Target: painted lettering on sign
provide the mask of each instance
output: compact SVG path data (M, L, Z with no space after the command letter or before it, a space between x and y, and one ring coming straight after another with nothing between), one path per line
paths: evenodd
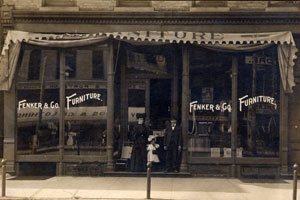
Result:
M18 110L26 108L24 109L30 109L34 108L39 109L56 108L59 108L59 104L54 102L55 101L51 101L50 103L31 102L27 102L27 100L22 100L18 102Z
M92 99L99 101L103 101L101 98L102 95L99 93L87 93L83 95L77 96L76 97L77 93L75 93L69 96L66 96L67 106L68 111L70 109L70 105L74 106L89 100L93 100ZM31 109L35 108L40 109L55 108L59 108L59 104L57 102L53 101L49 102L51 103L45 102L46 103L36 102L27 102L27 100L25 99L18 102L18 110L23 109Z
M245 59L245 63L248 64L253 64L255 61L255 64L266 65L273 65L274 63L273 59L271 57L261 56L246 56Z
M227 103L223 102L225 103L215 104L198 104L198 101L192 101L194 102L190 102L190 112L192 112L192 110L197 111L209 111L213 112L218 111L224 112L226 111L231 112L231 105Z
M70 105L76 105L84 102L88 100L94 99L95 100L102 101L101 96L101 94L99 93L89 93L79 96L75 96L78 94L76 93L73 94L69 96L66 96L67 102L67 109L71 108L70 107Z
M249 97L248 99L248 95L246 95L240 98L239 99L239 110L242 111L242 107L244 106L247 107L254 104L259 103L267 103L275 106L273 107L276 109L277 109L277 105L275 99L273 97L265 96L261 96Z
M118 35L119 37L123 37L125 36L129 38L131 37L138 36L136 37L146 38L150 40L154 38L159 39L188 39L190 38L194 40L221 40L224 38L224 34L222 33L213 33L195 32L175 31L139 31L135 32L119 32Z

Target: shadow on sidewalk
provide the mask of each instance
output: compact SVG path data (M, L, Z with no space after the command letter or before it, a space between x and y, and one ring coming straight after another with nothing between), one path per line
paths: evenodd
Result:
M278 179L267 179L251 178L245 178L241 179L239 179L241 182L246 183L280 183L289 184L286 180Z
M7 178L10 180L45 180L55 177L53 176L17 176L19 177L15 177Z

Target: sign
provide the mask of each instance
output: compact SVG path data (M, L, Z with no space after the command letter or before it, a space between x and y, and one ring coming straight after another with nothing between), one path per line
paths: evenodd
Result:
M165 56L161 55L144 54L135 52L127 51L128 58L127 59L127 67L129 68L133 68L137 70L145 71L154 73L159 74L157 73L163 74L167 74L166 60Z
M255 61L255 64L264 65L273 65L274 63L274 62L271 57L263 56L246 56L245 59L245 63L248 64L253 64Z
M145 107L128 107L128 121L131 122L137 122L137 119L136 114L139 113L145 113Z
M101 106L97 107L69 107L71 108L65 110L65 120L71 121L80 120L86 121L97 120L106 120L107 118L107 106ZM20 122L33 122L38 121L39 111L40 111L39 107L33 107L31 108L26 108L18 109L17 116L17 121ZM58 108L46 108L42 110L42 121L54 120L58 120L59 119L60 109ZM128 118L129 122L135 122L137 121L136 114L139 113L145 113L145 107L128 107Z
M213 104L207 104L203 103L199 104L198 101L192 101L194 102L190 102L190 107L189 111L192 112L192 110L197 111L209 111L213 112L218 111L224 112L226 111L231 112L231 105L227 103Z
M267 103L273 105L275 109L277 109L277 105L275 99L273 97L265 96L261 96L249 97L248 99L248 95L246 95L240 98L239 99L239 110L242 111L242 107L244 106L247 107L254 104L259 103Z
M77 93L73 93L72 95L68 96L66 96L67 108L68 109L70 109L70 105L74 106L82 103L86 101L91 100L104 101L100 98L103 96L99 93L88 93L78 96L77 97ZM46 102L45 103L37 102L27 102L27 100L25 99L18 102L18 110L23 109L36 109L34 108L40 109L55 108L59 108L59 104L57 102L51 101L50 103Z
M106 120L107 116L107 107L105 106L101 106L97 107L71 107L70 109L66 109L65 114L65 120ZM33 122L38 120L39 112L39 108L25 108L23 109L19 109L17 113L17 121L20 122ZM42 121L53 120L58 120L59 118L60 113L60 109L58 108L46 108L42 110Z
M77 94L75 93L69 96L66 96L67 102L67 109L71 108L70 107L70 104L74 106L75 105L79 104L92 99L100 101L104 101L101 98L102 95L99 93L87 93L83 95L77 96L76 96Z

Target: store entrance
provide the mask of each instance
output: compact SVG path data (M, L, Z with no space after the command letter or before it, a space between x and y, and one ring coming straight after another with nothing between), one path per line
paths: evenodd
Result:
M157 154L159 158L160 162L153 164L153 171L163 171L165 167L165 159L166 157L164 149L163 151L164 139L164 130L166 126L166 121L170 119L171 103L171 79L152 79L150 82L150 111L151 129L153 130L153 134L158 136L155 142L161 146L157 150Z
M150 118L154 129L161 129L165 128L165 121L169 119L170 118L171 100L171 80L169 79L154 79L150 80Z

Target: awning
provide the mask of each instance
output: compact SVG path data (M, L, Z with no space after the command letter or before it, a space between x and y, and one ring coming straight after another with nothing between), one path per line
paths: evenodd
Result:
M42 46L63 48L84 46L93 44L107 40L110 37L136 44L179 43L183 43L184 44L188 42L195 45L200 45L215 50L236 52L243 51L254 51L265 48L271 45L277 45L278 49L278 60L283 87L286 93L292 92L292 87L295 86L293 71L294 61L296 58L297 49L291 32L248 33L207 33L197 32L175 31L147 31L125 32L102 33L86 34L54 34L32 33L12 30L8 32L0 59L0 90L8 91L11 87L15 72L22 42Z

